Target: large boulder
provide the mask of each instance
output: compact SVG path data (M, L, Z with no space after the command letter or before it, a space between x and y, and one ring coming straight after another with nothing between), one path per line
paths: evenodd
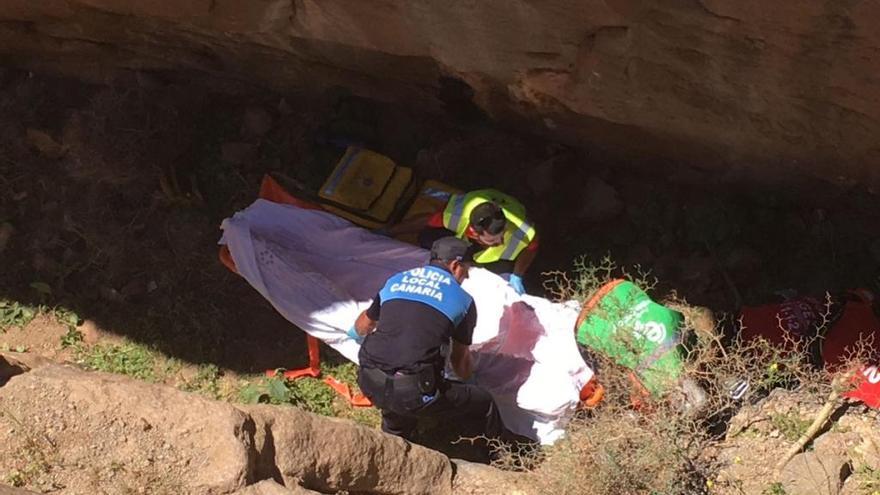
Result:
M272 480L264 480L248 486L230 495L320 495L319 492L308 490L296 485L289 487L280 484Z
M408 442L400 438L344 420L317 416L295 408L264 405L242 407L253 418L256 426L255 442L258 453L256 471L259 478L280 476L289 487L298 484L308 488L328 492L340 491L393 494L451 494L453 472L450 460L443 454Z
M0 417L0 473L19 473L31 486L43 488L64 487L67 493L136 493L138 489L151 493L182 494L220 494L233 492L249 483L253 469L253 423L247 415L228 404L210 400L168 387L133 380L123 376L84 371L71 366L49 364L12 377L0 390L0 403L3 407Z
M35 492L30 491L1 484L0 485L0 495L35 495Z
M852 185L861 180L880 184L880 151L874 138L880 133L880 56L879 3L814 0L769 3L761 0L694 0L690 2L617 0L489 0L474 2L386 2L354 0L150 0L6 0L0 3L0 57L36 69L62 71L101 80L129 70L185 69L260 83L282 89L345 86L360 94L409 102L423 109L453 108L469 98L492 116L578 144L720 166L749 166L753 172L772 174L812 172ZM440 90L444 87L461 88L449 95Z

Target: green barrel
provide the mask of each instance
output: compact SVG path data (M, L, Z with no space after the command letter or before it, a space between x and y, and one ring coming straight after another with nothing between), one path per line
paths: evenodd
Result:
M606 355L619 365L632 369L648 391L656 395L668 390L678 379L682 371L684 362L680 348L680 325L683 320L682 314L654 302L641 288L626 280L618 280L605 285L585 306L578 321L576 338L579 344Z

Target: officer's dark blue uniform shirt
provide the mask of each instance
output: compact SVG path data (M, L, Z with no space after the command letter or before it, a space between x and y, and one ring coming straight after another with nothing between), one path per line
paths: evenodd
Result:
M378 323L376 331L366 337L359 354L360 365L367 367L378 368L388 373L401 372L416 372L426 364L432 364L442 369L444 363L440 353L440 347L448 343L450 338L464 345L470 345L477 316L476 309L472 299L445 268L434 265L429 265L393 275L388 280L367 311L367 316Z

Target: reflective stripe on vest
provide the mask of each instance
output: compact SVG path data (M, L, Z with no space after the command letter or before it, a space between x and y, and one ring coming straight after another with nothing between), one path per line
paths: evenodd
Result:
M450 199L451 209L447 228L452 231L458 234L461 226L460 224L462 220L466 196L465 194L456 194Z
M502 254L500 259L509 260L514 260L518 252L517 247L526 240L528 232L533 227L527 222L523 222L511 237L507 243L506 248ZM528 243L526 241L523 249Z
M450 273L440 268L429 265L399 273L389 278L379 294L382 305L394 299L412 301L421 303L436 309L449 319L456 326L463 320L472 302L472 298L459 284Z
M524 231L523 238L518 242L513 238L518 237L519 230L509 225L504 234L505 242L498 246L488 247L474 254L474 261L479 264L489 264L501 260L514 261L519 254L527 247L530 241L529 232L534 232L533 228L528 231Z

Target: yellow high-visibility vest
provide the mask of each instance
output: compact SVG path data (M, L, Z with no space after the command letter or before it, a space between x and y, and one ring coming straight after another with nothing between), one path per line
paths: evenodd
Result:
M503 234L503 243L498 246L487 247L474 255L474 261L480 264L486 264L501 260L513 261L529 244L534 239L536 232L533 226L526 220L525 207L518 201L509 195L493 189L483 189L461 194L452 195L443 213L443 224L445 228L455 233L458 238L465 239L471 213L475 207L483 203L491 201L500 206L507 220L506 228Z

